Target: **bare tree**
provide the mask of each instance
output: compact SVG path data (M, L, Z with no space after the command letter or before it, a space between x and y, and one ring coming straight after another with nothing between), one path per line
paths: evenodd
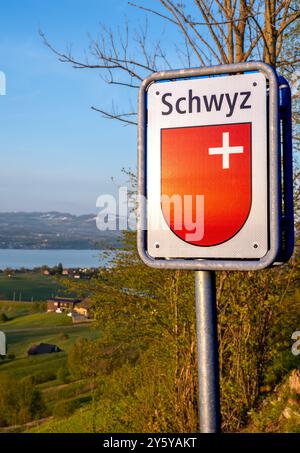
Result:
M263 60L274 67L295 68L300 62L299 52L295 41L291 43L290 59L282 52L286 36L291 27L300 16L300 11L295 0L195 0L187 6L172 0L156 0L152 9L140 4L129 2L129 7L136 8L147 15L145 25L130 32L129 24L125 23L123 29L114 31L102 26L99 38L91 39L88 58L84 61L74 56L70 50L64 52L56 50L41 31L45 43L58 57L61 62L71 64L74 68L100 71L101 76L108 84L136 90L145 76L162 69L170 69L175 66L183 66L188 67L200 65L223 64L237 62L244 62L250 59ZM149 31L148 19L152 16L158 18L173 32L177 32L175 39L179 44L175 44L177 55L176 61L169 59L159 37L155 42ZM131 106L121 113L114 104L109 112L97 107L91 107L107 118L119 120L124 124L136 125L136 109Z

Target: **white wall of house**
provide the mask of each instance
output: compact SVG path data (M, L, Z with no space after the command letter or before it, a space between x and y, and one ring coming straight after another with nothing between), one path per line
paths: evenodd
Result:
M6 336L4 332L0 331L0 355L5 356L6 354Z

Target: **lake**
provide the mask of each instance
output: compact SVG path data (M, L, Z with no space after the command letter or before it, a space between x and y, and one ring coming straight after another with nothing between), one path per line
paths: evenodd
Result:
M0 249L0 269L10 268L17 269L24 267L24 268L31 269L44 265L51 267L55 266L61 262L64 268L75 268L84 267L89 268L94 267L107 266L110 260L108 256L105 256L105 251L93 250L34 250L12 249ZM114 252L109 252L113 255Z

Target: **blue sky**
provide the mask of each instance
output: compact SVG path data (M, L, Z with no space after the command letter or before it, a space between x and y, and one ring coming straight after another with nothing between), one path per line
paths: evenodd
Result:
M113 176L119 184L125 180L121 173L121 167L136 169L136 127L124 127L118 123L104 119L90 109L91 105L109 108L113 98L117 99L121 108L130 98L130 93L109 90L97 72L78 70L59 62L43 43L38 33L40 27L56 48L64 50L70 43L75 53L82 55L89 44L89 34L97 36L100 22L108 26L115 27L123 22L125 14L133 27L144 21L144 14L128 6L126 0L27 0L2 0L0 8L0 70L6 74L7 96L0 96L0 211L42 211L55 210L79 214L98 211L95 205L97 195L116 192L116 185L110 181ZM151 31L155 34L160 30L158 22L154 20ZM148 0L142 4L152 4Z

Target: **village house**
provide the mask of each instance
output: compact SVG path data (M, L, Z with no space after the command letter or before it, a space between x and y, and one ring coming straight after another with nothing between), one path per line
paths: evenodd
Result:
M52 297L54 298L49 298L47 301L47 312L54 312L58 313L67 312L73 311L77 303L81 302L81 299L66 298L60 297Z
M90 318L91 316L91 303L89 299L87 297L80 302L75 305L75 309L74 309L78 314L83 316L86 318Z

